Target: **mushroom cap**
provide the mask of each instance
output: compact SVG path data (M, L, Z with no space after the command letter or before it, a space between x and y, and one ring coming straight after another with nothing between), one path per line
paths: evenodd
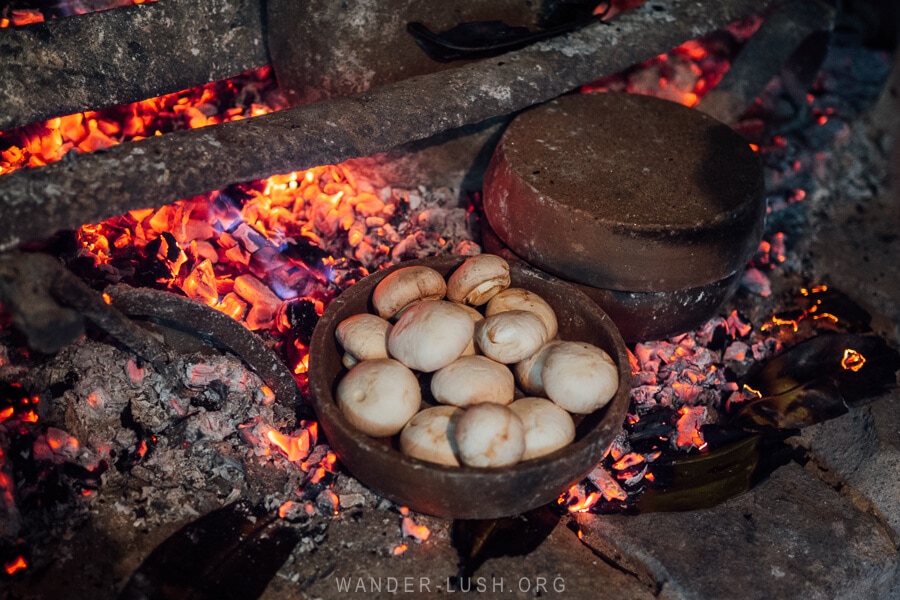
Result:
M475 306L480 306L484 304L499 292L510 287L510 271L508 262L499 256L491 254L481 254L470 257L458 268L451 275L447 281L447 296L448 300Z
M547 396L554 402L569 412L577 414L587 414L607 404L615 396L618 386L618 370L610 355L598 347L582 342L561 342L550 350L545 360L541 375Z
M485 356L504 364L511 364L523 360L538 350L547 340L547 331L542 320L534 312L522 310L509 310L489 316L475 326L475 340L478 347Z
M349 317L338 324L335 331L336 338L345 351L358 360L364 360L376 358L388 358L387 337L392 325L387 320L375 315L367 313L360 313Z
M472 338L474 330L474 325L471 317L461 305L446 301L429 300L414 304L404 311L393 327L388 338L388 349L391 356L410 368L424 372L433 372L453 362L464 352Z
M468 407L458 419L454 429L454 434L460 462L465 465L475 467L497 467L513 465L520 460L525 450L525 439L524 428L520 418L506 406L489 403L483 403Z
M484 315L480 312L471 306L466 304L458 304L467 311L475 324L484 319ZM463 356L474 355L478 353L477 347L474 341L474 336L462 354Z
M424 300L439 300L445 297L446 291L446 283L441 273L429 267L418 265L398 269L389 274L377 284L373 292L372 301L377 314L386 319L391 319L413 303Z
M515 390L515 383L513 375L509 368L485 356L471 355L461 357L436 372L431 381L431 393L439 403L462 407L483 402L507 404L513 401Z
M521 420L525 429L525 450L521 460L526 460L548 454L569 444L575 438L575 427L574 422L570 414L559 406L546 398L532 397L527 397L517 400L508 406Z
M546 395L541 375L544 362L549 352L553 347L561 342L557 340L551 340L538 349L535 353L516 363L513 367L513 371L516 379L524 392L532 396L545 397Z
M344 367L349 370L361 361L348 352L344 352L341 357L341 362Z
M524 288L509 288L496 294L487 304L485 311L486 318L504 311L517 310L525 310L533 312L541 318L547 330L547 340L551 340L556 337L558 330L558 322L553 308L538 294Z
M455 443L452 431L456 421L462 414L462 409L451 406L435 406L423 410L419 412L409 420L401 432L399 440L401 451L411 457L430 462L451 466L459 466L459 461L456 455Z
M375 437L391 436L399 432L418 410L421 403L421 390L417 379L410 369L393 359L372 359L359 363L347 372L337 386L336 399L339 408L353 427L366 434Z

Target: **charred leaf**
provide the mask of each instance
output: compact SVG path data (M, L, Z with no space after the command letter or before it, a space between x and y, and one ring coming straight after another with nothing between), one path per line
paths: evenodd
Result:
M844 414L850 406L859 405L896 386L896 373L900 366L900 354L877 335L823 334L800 343L768 362L757 372L749 375L743 384L759 393L760 398L744 405L729 418L729 423L755 429L785 429L806 427Z

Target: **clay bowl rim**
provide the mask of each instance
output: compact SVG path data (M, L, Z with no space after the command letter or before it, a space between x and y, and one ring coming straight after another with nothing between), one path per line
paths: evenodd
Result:
M377 283L391 272L407 266L422 265L434 268L446 276L465 260L466 256L437 256L400 263L370 275L350 287L331 302L314 330L310 344L308 376L311 401L326 439L349 472L372 490L394 502L422 513L448 518L475 519L497 518L519 514L553 501L563 492L582 479L599 463L624 421L630 399L631 371L625 343L613 321L589 298L570 284L524 265L510 264L513 286L530 288L541 287L544 297L557 310L566 303L578 309L579 314L558 314L561 332L568 332L561 339L580 341L604 340L599 345L610 354L619 369L619 386L615 396L606 406L584 417L577 417L576 439L572 444L546 456L522 462L510 467L483 469L439 465L404 456L390 440L369 437L355 430L343 416L334 400L334 388L346 370L340 363L341 351L333 335L337 324L345 318L371 308L371 293ZM580 335L572 336L571 330L578 327L578 321L583 323ZM547 297L547 289L558 291L553 297Z

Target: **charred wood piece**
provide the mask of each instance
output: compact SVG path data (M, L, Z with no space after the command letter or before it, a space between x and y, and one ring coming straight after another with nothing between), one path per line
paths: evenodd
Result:
M833 8L820 0L796 0L783 6L765 21L749 40L722 79L703 99L695 108L729 125L734 125L765 88L768 82L784 68L801 96L805 95L824 57L830 31L833 26L835 13Z
M294 409L299 399L299 387L282 360L265 344L261 338L227 315L193 300L167 292L118 284L105 288L114 307L130 317L151 319L164 325L187 332L230 351L247 363L273 391L278 401L286 408Z
M0 296L10 312L14 323L26 336L30 347L41 352L54 353L78 339L84 332L84 317L98 327L119 341L140 357L161 368L169 362L168 354L161 343L106 302L101 294L91 288L49 255L34 253L11 253L0 257Z
M262 20L263 9L260 0L159 0L155 2L0 30L0 131L48 118L133 102L234 76L268 63Z
M0 300L10 314L13 326L25 336L28 346L34 350L44 353L54 353L78 339L85 331L84 319L77 311L61 306L50 294L48 287L60 268L48 255L38 259L31 259L26 255L14 253L0 256Z

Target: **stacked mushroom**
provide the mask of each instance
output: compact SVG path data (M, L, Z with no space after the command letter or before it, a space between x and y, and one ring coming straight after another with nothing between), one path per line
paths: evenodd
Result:
M447 280L437 271L425 266L402 267L387 275L374 289L372 303L377 314L356 314L337 325L336 337L344 350L343 363L349 370L337 386L336 401L347 420L361 432L379 438L398 434L401 451L414 458L451 466L500 467L548 454L570 443L576 435L572 414L588 414L608 404L619 386L616 364L604 350L586 343L559 340L557 318L550 304L528 289L510 287L509 265L499 256L484 254L468 258ZM423 402L418 374L431 374L429 390L436 405Z

